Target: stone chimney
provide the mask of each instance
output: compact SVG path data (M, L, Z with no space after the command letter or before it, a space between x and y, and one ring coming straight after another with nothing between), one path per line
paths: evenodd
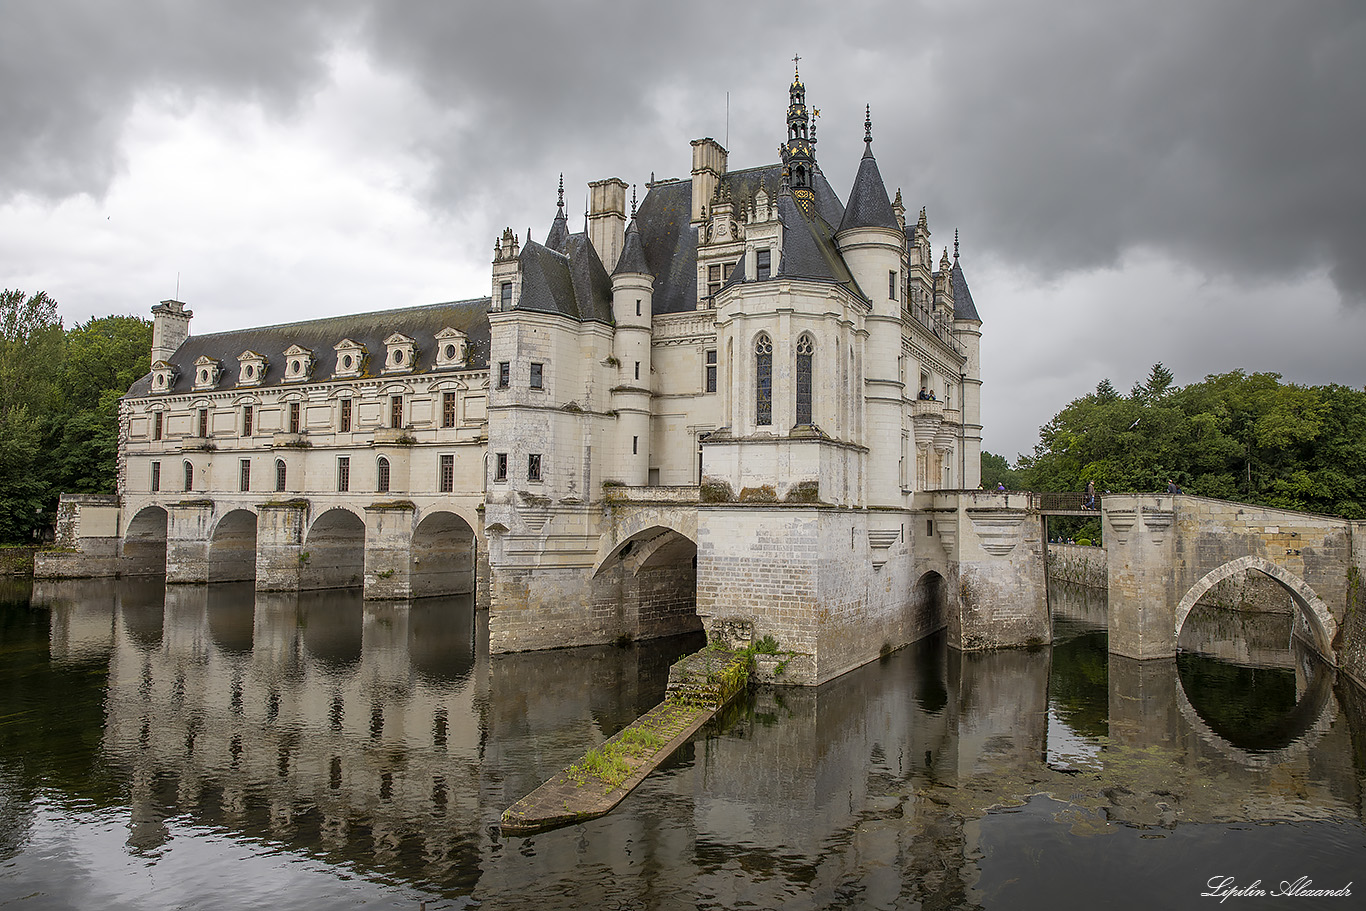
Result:
M186 309L183 302L172 300L165 300L152 308L153 318L153 334L151 356L151 363L168 360L189 335L189 322L193 315L192 311Z
M703 214L705 206L711 201L720 179L727 171L728 152L711 137L692 141L692 194L691 223L695 225L700 224L704 219Z
M588 221L589 237L599 257L609 274L613 271L623 247L626 222L625 208L627 183L618 178L610 178L589 183L590 193Z

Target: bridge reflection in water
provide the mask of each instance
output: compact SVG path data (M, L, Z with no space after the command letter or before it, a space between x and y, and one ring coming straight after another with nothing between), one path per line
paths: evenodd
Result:
M1297 657L1277 657L1267 669L1192 655L1142 663L1106 654L1103 597L1054 584L1052 648L963 654L936 637L817 688L759 689L604 819L526 839L500 837L494 827L502 807L617 731L661 697L670 660L696 640L489 657L482 615L460 598L377 605L344 593L268 596L229 586L184 586L40 583L30 611L6 606L5 647L12 656L0 692L0 767L29 822L7 838L0 892L47 895L74 903L132 894L146 907L204 904L247 907L287 898L290 907L328 907L354 900L481 900L498 907L884 906L911 900L948 907L992 906L1065 881L1078 894L1101 887L1078 857L1125 858L1104 890L1131 895L1137 907L1190 902L1211 873L1222 868L1249 880L1279 873L1246 866L1264 848L1327 886L1338 876L1334 851L1360 859L1366 713L1360 697ZM1257 624L1191 617L1186 633L1262 663L1276 651ZM59 691L97 730L52 742L34 702ZM99 868L121 870L101 884L62 872L107 848L107 820L121 819L120 858L103 857ZM53 864L52 846L38 837L56 813L69 834L71 857ZM1230 821L1316 820L1312 825L1253 827L1254 836L1230 835ZM191 859L195 870L173 893L157 885ZM1158 862L1173 865L1157 880L1142 871ZM1171 836L1171 847L1137 837L1140 833Z

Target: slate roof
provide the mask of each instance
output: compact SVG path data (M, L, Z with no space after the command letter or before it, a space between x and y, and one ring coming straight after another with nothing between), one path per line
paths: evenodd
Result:
M645 256L640 234L634 218L626 230L623 249L612 275L631 273L651 274L649 266Z
M956 255L950 274L950 278L954 300L954 319L971 320L981 322L965 278Z
M553 221L545 242L546 247L556 252L566 253L566 243L569 237L568 222L562 205L558 208L556 217Z
M518 255L523 278L521 292L514 309L563 315L578 320L593 320L612 324L612 299L611 280L585 233L566 236L563 241L564 251L560 252L530 241Z
M688 312L696 309L697 293L696 259L698 230L690 225L692 190L690 179L659 182L652 185L640 205L636 218L649 274L655 276L653 312L657 314ZM721 178L721 184L738 211L762 187L771 199L779 195L782 165L774 164L729 172ZM816 213L829 225L839 224L845 209L822 173L816 170L813 183Z
M894 211L871 149L871 142L867 142L850 195L849 203L837 230L867 227L882 227L900 231Z
M783 245L778 275L842 284L863 300L867 299L855 281L834 242L834 228L816 211L808 213L794 198L790 192L785 190L778 196L778 213L783 226Z
M488 313L491 299L485 298L335 317L188 337L168 360L180 370L167 394L193 393L196 360L204 355L219 361L223 373L213 391L236 390L240 367L237 357L245 351L252 350L268 359L263 381L244 390L330 381L336 364L335 345L348 338L366 347L369 360L368 378L379 376L387 353L384 339L397 332L416 340L417 358L415 370L394 377L431 373L436 350L435 334L448 327L462 331L469 339L468 369L487 369L490 344ZM286 349L297 344L312 351L315 366L308 382L283 384ZM130 398L151 395L151 374L136 381L126 393Z

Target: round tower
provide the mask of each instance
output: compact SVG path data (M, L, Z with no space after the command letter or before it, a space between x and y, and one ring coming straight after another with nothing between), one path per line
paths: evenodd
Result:
M618 378L611 390L611 406L618 416L613 478L631 486L645 486L648 481L650 457L652 302L654 279L645 258L639 232L636 225L633 199L632 220L626 231L622 253L612 276L614 322L613 355Z

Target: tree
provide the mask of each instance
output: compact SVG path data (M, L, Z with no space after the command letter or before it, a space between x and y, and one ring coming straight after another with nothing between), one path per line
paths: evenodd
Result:
M1018 490L1023 489L1017 471L1011 467L1006 459L1002 456L983 450L981 454L981 474L982 486L990 491L997 488L998 484L1002 485L1008 490Z

